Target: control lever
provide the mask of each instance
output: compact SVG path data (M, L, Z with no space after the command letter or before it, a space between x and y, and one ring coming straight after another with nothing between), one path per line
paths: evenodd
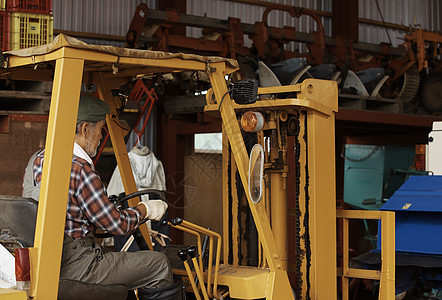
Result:
M197 300L201 300L201 296L200 295L192 273L188 263L187 258L188 253L186 249L181 249L183 250L179 250L177 254L182 261L184 265L186 271L188 275L189 279L190 282L196 298Z
M171 223L173 223L171 224L175 226L180 225L183 221L183 219L179 217L174 217L176 218L172 219Z
M200 286L205 300L209 300L209 296L208 295L207 290L204 284L204 278L196 256L197 256L197 250L195 246L189 246L187 250L188 255L191 257L197 277L199 281Z

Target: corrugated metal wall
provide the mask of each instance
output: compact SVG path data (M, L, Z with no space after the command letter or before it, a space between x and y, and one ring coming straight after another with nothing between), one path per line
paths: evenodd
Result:
M442 0L378 0L380 10L384 18L385 22L395 23L400 25L420 27L433 31L442 31ZM230 16L240 18L242 22L251 23L261 20L265 8L262 7L222 0L187 0L187 13L201 16L205 15L216 18L226 19ZM299 19L292 18L288 13L275 11L269 15L269 25L279 27L288 26L294 26L298 31L309 32L316 30L316 26L312 19L306 16ZM359 24L359 40L372 43L390 42L384 28L376 26L364 24ZM280 0L271 2L331 12L332 7L332 0ZM359 17L381 21L381 17L375 0L359 0ZM396 46L401 43L400 38L404 35L403 31L388 29L389 34L393 45ZM331 36L331 18L322 18L326 35ZM201 31L196 29L188 29L188 34L197 37L201 36Z
M222 0L187 0L187 13L194 15L204 16L221 19L226 19L229 17L241 18L241 22L252 24L260 20L261 22L265 7ZM278 27L291 26L297 28L298 31L309 32L317 30L316 25L312 18L305 16L298 18L291 17L287 12L274 10L268 15L268 25ZM331 0L285 0L281 1L270 1L277 3L302 7L331 12ZM331 36L331 19L321 18L325 28L325 34ZM201 37L201 29L188 28L187 34L194 37ZM306 49L299 49L299 46L294 44L289 46L289 50L298 49L303 51ZM251 46L252 42L246 37L246 46Z
M143 2L147 3L149 8L156 9L158 0L53 0L54 28L63 30L80 31L123 36L125 35L137 5ZM378 0L379 6L385 21L406 26L420 26L425 29L435 31L442 31L442 0ZM258 6L223 0L187 0L187 14L197 15L223 19L230 17L240 18L242 22L253 24L255 22L261 20L265 8ZM292 18L287 12L275 11L269 14L269 25L278 27L293 26L299 31L308 32L316 30L316 25L310 17L304 16L299 19ZM382 27L359 24L359 36L361 41L374 43L389 42L388 36ZM272 2L331 12L332 0L276 0ZM359 0L359 17L382 21L375 0ZM389 29L388 31L393 45L399 44L404 33L397 30ZM322 18L327 36L331 36L331 18ZM188 28L188 36L201 37L201 29ZM86 41L101 44L109 42L85 40ZM122 43L113 42L114 46ZM247 40L248 47L252 41Z
M383 16L385 22L393 23L406 26L420 27L427 30L442 32L442 1L438 0L378 0L380 10ZM387 34L384 28L363 24L359 24L359 34L360 40L372 43L389 42ZM375 20L382 21L382 19L376 4L376 0L359 0L359 17ZM392 44L395 46L402 43L403 31L388 29Z
M157 0L64 0L52 0L54 20L54 29L72 31L87 32L101 34L125 36L129 27L131 21L137 5L144 2L147 3L149 8L157 8ZM88 43L99 44L110 44L119 46L123 43L99 40L81 39Z

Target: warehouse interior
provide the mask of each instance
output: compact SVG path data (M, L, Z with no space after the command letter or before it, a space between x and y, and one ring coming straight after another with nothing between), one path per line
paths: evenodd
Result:
M337 88L337 108L332 110L333 126L316 127L301 123L302 108L285 118L277 112L284 125L282 155L272 158L275 162L261 180L268 186L274 173L282 174L282 183L277 187L283 195L282 215L273 214L273 201L267 211L270 225L277 232L277 218L282 220L282 241L274 231L277 248L282 243L283 268L293 293L286 299L442 299L442 251L436 230L442 228L438 215L442 210L438 175L442 175L442 169L437 142L442 120L442 2L438 0L150 0L97 0L5 0L0 2L1 45L0 94L0 148L1 152L0 195L22 197L24 172L30 157L38 150L46 147L55 76L54 65L47 63L35 64L34 70L40 69L41 78L18 78L9 64L21 49L42 46L66 35L91 45L122 47L132 49L224 57L237 61L239 69L225 77L233 88L237 82L255 82L261 90L274 87L299 86L284 93L262 92L261 99L292 99L303 93L304 86L311 78L334 83ZM239 163L222 116L208 109L208 101L215 80L203 71L186 72L177 70L173 73L138 74L123 85L113 87L111 95L121 103L118 117L129 126L124 140L127 153L136 148L150 149L157 167L162 169L169 219L182 218L223 236L221 262L230 265L269 268L262 236L245 187L241 187ZM321 168L322 157L332 156L333 176L323 176L334 200L332 215L321 211L321 199L312 201L311 219L300 213L300 195L313 198L317 194L306 191L314 188L314 170ZM393 271L392 287L383 283L385 256L381 249L381 214L385 211L396 211L396 265ZM115 172L118 160L111 141L112 129L106 129L93 162L104 184L109 185ZM183 275L188 299L256 299L251 296L234 297L234 288L241 289L242 282L225 286L226 298L214 290L210 293L210 276L206 274L206 286L192 287L189 272ZM307 222L316 229L315 215L319 218L333 218L333 233L324 233L337 241L320 250L311 250L309 244L322 237L321 233L309 237ZM403 207L394 208L389 200L406 192L408 187L416 199L404 198L406 202L419 201L417 193L421 192L427 204L410 212L416 225L410 224ZM195 245L195 236L162 224L150 225L170 237L173 245ZM254 143L269 143L280 132L279 126L271 134L241 131L248 156ZM327 293L321 286L326 280L319 275L329 264L317 268L319 260L308 256L330 258L333 257L334 279L326 284L337 287ZM94 80L83 75L80 93L98 96L100 91ZM317 150L303 157L303 148L315 139L305 136L317 132ZM375 276L343 271L350 266L377 270ZM348 217L341 211L366 211L366 217ZM0 243L11 243L0 222ZM414 188L404 185L410 177L419 177ZM402 238L414 245L400 250ZM114 74L119 73L119 59L112 66ZM262 299L282 299L269 292ZM404 221L410 236L401 232ZM314 154L318 159L316 164L309 160ZM224 98L215 101L221 108ZM263 112L266 125L271 123ZM316 108L308 108L306 115Z

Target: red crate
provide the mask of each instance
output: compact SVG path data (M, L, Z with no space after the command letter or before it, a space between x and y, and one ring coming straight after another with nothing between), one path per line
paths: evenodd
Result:
M52 0L6 0L6 9L7 11L16 12L22 12L42 14L51 14L52 12Z
M1 26L0 33L0 47L2 51L5 51L9 50L9 13L5 11L0 11L0 28Z

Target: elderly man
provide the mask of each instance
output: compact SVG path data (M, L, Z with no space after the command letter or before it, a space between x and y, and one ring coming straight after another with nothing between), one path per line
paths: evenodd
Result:
M81 96L79 104L67 206L60 279L72 280L85 283L102 285L106 286L123 285L130 289L139 289L138 299L176 299L174 298L161 298L161 291L172 285L173 281L170 264L166 256L161 253L149 251L130 252L113 252L105 251L92 240L95 229L99 228L115 235L127 235L136 229L144 219L160 220L167 208L167 204L160 200L143 200L138 205L122 210L117 210L107 197L106 190L95 169L91 157L95 157L102 135L102 129L105 124L105 117L109 112L109 107L104 101L90 96ZM25 195L30 194L36 195L35 190L39 190L44 160L44 150L40 150L31 158L31 162L27 169L23 186ZM156 290L160 292L152 298L151 292Z

